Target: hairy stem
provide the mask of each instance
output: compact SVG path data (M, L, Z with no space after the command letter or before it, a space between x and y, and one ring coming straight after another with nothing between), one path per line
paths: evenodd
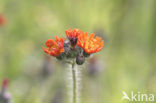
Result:
M77 97L77 91L76 93L77 89L76 78L76 71L74 67L75 67L75 62L73 62L72 65L72 73L73 87L73 103L76 103Z

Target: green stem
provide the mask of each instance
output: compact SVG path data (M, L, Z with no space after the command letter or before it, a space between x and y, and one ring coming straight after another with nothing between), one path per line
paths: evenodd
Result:
M76 81L76 71L74 67L75 67L75 62L73 62L72 65L72 72L73 86L73 103L76 103L77 95L76 90L77 88L76 84L77 86Z

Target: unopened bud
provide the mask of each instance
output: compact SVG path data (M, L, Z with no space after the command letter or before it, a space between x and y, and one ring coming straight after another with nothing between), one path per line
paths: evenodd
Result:
M77 43L77 38L69 38L70 42L72 47L75 47Z
M82 55L78 55L76 59L76 63L79 65L82 65L85 61L85 57Z
M68 40L67 39L64 43L64 49L66 53L69 52L70 48L70 41Z

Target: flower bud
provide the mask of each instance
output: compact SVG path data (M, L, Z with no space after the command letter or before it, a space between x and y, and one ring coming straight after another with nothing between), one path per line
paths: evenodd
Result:
M78 55L76 59L76 63L79 65L82 65L85 61L85 57L82 55Z
M71 41L68 40L64 41L64 49L66 53L69 52L70 48L70 42Z
M0 92L0 103L10 103L11 99L11 94L7 91L8 79L4 79L3 81L2 88Z
M72 47L75 47L77 43L77 38L69 38L70 42Z

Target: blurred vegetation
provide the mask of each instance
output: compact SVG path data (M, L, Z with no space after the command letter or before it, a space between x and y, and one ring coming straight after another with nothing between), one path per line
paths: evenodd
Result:
M82 92L82 103L121 103L122 91L131 92L131 91L147 93L156 93L156 47L155 49L156 41L156 0L80 0L0 0L0 14L4 15L6 19L6 26L0 26L0 82L6 77L10 79L9 91L12 95L12 99L14 103L66 103L67 99L66 90L66 85L64 81L65 77L65 73L68 68L64 68L66 65L59 62L54 58L45 56L47 55L43 52L42 47L47 39L52 38L56 35L65 37L64 31L69 28L80 28L82 31L93 32L103 37L105 41L105 46L103 50L97 54L95 54L98 58L100 70L94 76L88 74L89 69L87 69L89 63L87 62L85 68L82 69L83 75L82 83L83 87Z

